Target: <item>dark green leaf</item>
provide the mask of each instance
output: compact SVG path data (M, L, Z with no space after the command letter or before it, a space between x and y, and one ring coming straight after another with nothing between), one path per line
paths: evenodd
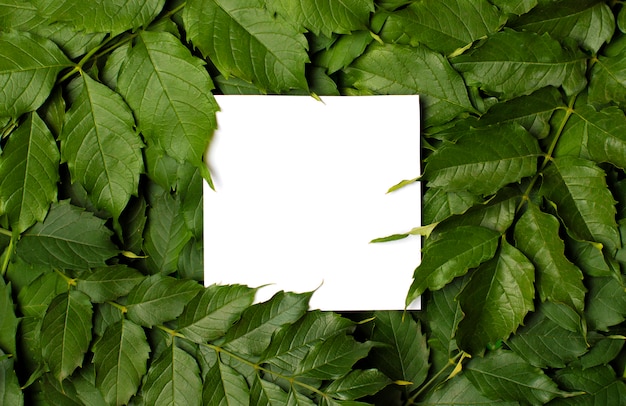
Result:
M112 243L110 239L112 232L104 226L104 221L77 207L70 205L68 201L63 201L52 205L48 214L42 223L38 223L23 234L21 239L17 245L17 252L23 259L30 263L72 269L85 269L95 267L104 266L106 260L116 255L118 251Z
M469 52L452 59L453 66L462 73L469 86L477 86L487 93L507 99L529 94L541 88L548 86L563 87L568 94L574 93L586 85L586 80L584 75L585 59L581 53L562 48L560 43L546 34L540 35L529 32L519 32L505 30L494 34Z
M425 406L434 406L438 405L445 406L487 406L491 405L496 406L519 406L520 403L515 401L504 401L501 399L497 399L488 398L479 391L465 375L459 375L448 381L442 386L433 391L431 391L421 400L419 404Z
M372 42L363 55L357 59L345 71L350 82L358 89L364 89L379 94L419 94L423 104L425 125L432 125L441 124L464 112L473 110L462 79L443 56L424 47L413 48L405 46L388 44L383 46Z
M538 2L537 0L491 0L491 3L499 7L503 12L508 13L519 15L526 13L536 6Z
M185 246L178 257L178 268L177 273L180 278L185 279L192 279L198 281L204 281L204 256L203 241L192 238Z
M99 303L119 298L126 295L139 283L146 277L136 270L123 265L113 265L115 266L97 268L92 271L87 272L77 280L77 288L87 294L93 303Z
M474 41L498 30L506 21L505 16L495 7L486 0L454 0L443 2L413 2L407 7L392 14L388 17L380 34L384 41L415 46L423 44L434 50L445 54L449 54L470 44Z
M25 316L42 317L53 298L62 293L68 290L67 282L57 272L49 272L39 277L27 286L20 290L18 297L18 301L21 313Z
M272 0L266 2L269 9L283 16L289 21L307 29L317 35L321 34L329 36L333 33L346 34L352 31L368 28L370 13L374 11L374 0L344 0L339 2L331 0Z
M357 31L350 34L341 36L327 49L320 51L314 58L314 64L325 67L328 73L331 74L344 68L348 65L364 52L368 44L372 42L373 38L369 31Z
M12 117L16 118L26 112L33 111L42 105L51 92L59 72L63 69L70 66L70 62L62 52L52 41L23 32L0 32L0 91L0 117ZM38 86L32 86L34 82Z
M142 197L135 199L131 199L126 209L120 218L121 227L123 231L122 236L124 249L138 255L141 251L143 243L143 237L145 226L147 219L146 215L147 205L146 200Z
M235 3L219 0L190 0L186 5L183 16L184 23L189 37L193 43L204 55L209 57L223 75L227 78L233 76L253 83L264 91L278 93L294 88L308 89L305 77L305 64L308 60L306 39L293 25L286 21L275 17L258 0L246 0Z
M77 290L69 290L66 294L61 294L53 299L45 313L41 328L42 355L46 363L58 381L62 381L72 373L78 366L82 365L84 356L88 349L92 336L92 306L87 295Z
M0 158L0 172L3 176L0 180L0 214L6 214L14 232L21 233L38 221L43 221L48 211L50 204L57 199L57 192L59 153L55 140L43 121L35 112L29 114L27 119L10 137Z
M616 325L622 322L626 319L626 290L624 280L620 283L614 277L588 278L589 293L588 294L588 304L586 310L587 320L590 328L598 330L607 331L610 326Z
M278 385L263 379L256 373L250 390L251 398L255 400L257 405L261 406L282 406L288 404L288 394Z
M215 114L217 105L211 93L213 85L201 59L193 57L188 49L175 37L169 33L143 31L124 62L117 81L117 88L133 111L139 128L149 145L153 145L180 162L187 161L197 166L203 165L202 156L207 146L212 130L216 127Z
M433 348L444 351L445 359L446 363L452 356L453 351L457 350L457 344L454 337L456 333L458 325L463 316L461 308L457 298L464 285L463 280L459 278L438 291L432 292L429 300L426 305L428 310L426 316L427 323L430 334L428 343L432 352Z
M601 243L612 254L620 245L620 238L615 219L615 202L611 193L607 187L604 171L593 163L589 161L573 157L563 157L553 159L551 164L545 169L542 191L545 196L556 205L557 213L571 234L576 239Z
M542 301L548 300L565 303L579 311L583 310L586 290L582 282L583 276L581 271L564 256L564 244L559 235L559 223L556 218L546 213L541 212L537 206L529 202L527 210L516 224L514 232L516 245L532 262L536 269L536 286Z
M166 274L172 274L177 268L179 255L184 247L192 237L190 230L186 226L181 209L181 205L179 200L167 193L165 193L158 198L152 205L148 212L147 224L144 236L145 240L143 250L148 257L145 261L146 266L149 272L153 274L159 273Z
M617 378L612 368L608 366L600 366L588 369L569 368L558 371L554 379L564 387L573 391L577 390L586 392L567 401L554 402L555 405L612 405L621 406L626 405L626 386L623 381Z
M128 295L126 307L129 319L143 326L150 327L154 325L175 319L181 314L184 308L191 300L202 288L196 281L185 281L166 276L160 274L156 274L145 279L139 284L132 289Z
M115 1L103 2L92 4L88 2L73 0L31 0L37 7L40 13L53 21L62 21L70 23L78 30L85 30L89 32L110 32L113 36L130 29L135 29L148 24L158 15L166 0L134 0L119 2Z
M488 354L483 358L475 358L470 361L465 368L465 373L469 379L478 389L484 395L492 399L501 399L507 401L517 401L525 404L542 405L555 398L567 394L558 388L556 384L538 368L534 367L527 363L519 356L509 351L499 350Z
M197 294L194 298L186 307L178 319L178 331L194 342L201 343L214 340L224 335L234 322L238 320L244 310L252 304L256 290L240 285L220 286L212 285Z
M587 337L591 347L588 352L579 359L581 368L586 369L601 365L606 365L616 358L623 348L625 343L625 340L623 336L605 336L598 334L591 334Z
M383 311L374 313L374 326L370 339L386 345L373 348L369 358L373 361L374 365L394 381L403 381L410 382L405 391L410 392L417 388L423 383L427 376L429 368L429 349L426 343L426 335L422 333L421 325L415 322L409 314L402 315L402 312Z
M202 401L204 406L248 406L250 403L250 398L249 389L244 377L232 368L218 360L212 368L208 372L204 380L204 385Z
M499 252L493 260L483 264L473 272L470 280L464 288L458 298L465 316L461 321L458 328L457 338L460 348L469 353L482 355L488 345L507 338L510 334L515 332L528 312L534 310L533 300L534 296L534 266L520 251L503 240Z
M4 278L0 278L0 309L2 309L0 312L0 350L14 356L16 355L16 336L18 325L18 318L16 317L12 295L11 284L5 283Z
M455 143L446 143L426 159L427 164L424 170L424 179L428 180L428 187L442 188L446 191L468 191L474 194L491 195L507 184L519 181L525 177L532 175L537 172L537 161L541 152L537 140L519 125L508 125L481 130L473 130L461 138Z
M568 38L574 39L584 48L594 53L598 51L601 46L611 38L615 29L615 19L608 5L597 0L578 0L574 2L542 2L532 10L515 21L511 26L521 31L532 31L540 34L548 33L554 38L561 40Z
M266 302L254 305L245 310L240 321L228 331L223 341L228 349L245 354L259 355L268 347L275 332L283 326L294 322L304 315L308 308L311 293L302 294L279 292Z
M383 388L391 383L391 380L383 373L375 369L361 370L357 369L338 379L333 381L324 389L324 393L338 399L345 400L353 400L361 398L365 396L375 394Z
M163 405L198 406L202 404L202 383L199 368L196 360L184 351L172 344L155 359L151 365L142 387L144 404L158 406Z
M10 358L4 358L4 352L0 349L0 402L4 405L11 405L20 406L24 404L24 396L17 376L14 369L14 360Z
M95 368L93 364L90 364L78 370L72 377L72 382L76 391L76 395L85 405L94 406L108 406L101 392L96 386Z
M615 102L623 106L626 102L626 62L624 44L625 39L618 39L606 48L605 54L598 57L591 69L590 83L588 89L590 103L603 104L611 102ZM626 16L623 8L620 14ZM614 48L616 52L613 55Z
M136 195L138 190L139 176L143 171L142 143L141 139L134 129L134 119L130 109L119 95L86 74L82 75L70 84L74 96L60 136L62 158L68 165L73 182L79 182L86 190L97 208L107 210L113 217L116 222L129 201L131 195Z
M500 237L500 233L483 227L473 226L462 226L448 232L438 240L431 243L426 242L421 263L414 272L414 279L407 296L406 303L410 303L428 289L433 290L440 289L456 277L464 275L470 269L493 257L496 251Z
M108 404L127 404L130 398L136 393L142 378L146 373L150 348L145 334L142 328L129 320L123 319L107 328L104 335L97 340L93 347L94 360L96 375L96 383Z

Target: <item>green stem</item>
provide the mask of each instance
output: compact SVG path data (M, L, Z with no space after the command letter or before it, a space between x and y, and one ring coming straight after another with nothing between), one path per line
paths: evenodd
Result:
M72 278L69 277L59 270L57 269L53 270L64 279L68 285L68 289L72 286L76 286L76 280Z
M13 237L13 233L10 231L3 228L0 228L0 234L3 235L10 237Z
M12 119L10 123L6 126L3 128L2 133L0 136L0 139L5 139L17 126L17 121L16 119Z
M3 276L5 275L8 268L8 266L13 255L14 248L15 242L15 236L11 235L11 239L4 253L4 256L0 270L0 274ZM0 230L4 231L6 230L1 229Z
M112 301L107 301L106 303L118 309L123 314L127 313L128 309L124 306Z

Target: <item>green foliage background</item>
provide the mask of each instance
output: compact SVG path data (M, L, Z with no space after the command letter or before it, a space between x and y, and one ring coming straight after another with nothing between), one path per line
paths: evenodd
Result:
M626 13L620 0L452 0L448 1L372 0L230 0L149 1L0 0L0 270L0 403L7 405L161 405L293 405L626 404L625 299L623 235L626 230ZM425 311L340 314L307 310L310 294L280 293L266 303L252 305L255 289L240 285L202 287L202 182L211 178L201 158L215 128L216 93L332 95L421 94L425 167L420 180L424 183L423 226L388 239L424 237L423 257L406 300L422 295Z

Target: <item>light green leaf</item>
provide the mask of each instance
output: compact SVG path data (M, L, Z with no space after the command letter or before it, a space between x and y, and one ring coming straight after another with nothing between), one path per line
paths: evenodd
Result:
M596 367L587 369L575 368L568 368L559 370L555 375L555 380L566 389L573 391L582 391L581 395L567 401L558 399L554 403L554 405L611 405L622 406L626 405L626 385L622 379L618 379L613 369L609 366L598 366Z
M542 405L555 398L567 394L557 388L556 384L538 368L534 367L527 363L520 357L511 351L499 350L488 354L484 357L474 358L465 366L465 374L482 394L492 399L501 399L505 401L517 401L525 404Z
M243 311L252 304L256 290L240 285L219 286L211 285L196 295L193 299L185 308L183 312L177 319L178 325L177 330L187 338L195 342L200 343L214 340L224 335L229 328L239 319Z
M142 143L141 139L134 129L134 119L130 109L119 95L104 85L94 80L88 74L84 73L70 85L73 91L71 107L67 113L62 133L59 138L61 143L61 156L68 165L73 182L79 182L91 196L93 202L97 208L107 210L113 217L116 223L132 195L137 194L140 175L143 171Z
M604 171L592 162L583 159L572 157L554 158L544 172L544 177L541 190L545 197L555 204L557 212L570 233L575 239L602 243L609 253L613 253L620 245L620 238L615 219L616 208L614 199L606 184Z
M324 393L340 400L353 400L377 393L382 389L391 383L391 380L383 373L375 369L362 370L356 369L344 376L331 382L324 390Z
M587 320L590 329L608 331L609 327L620 324L626 319L626 292L625 285L626 281L622 279L621 283L613 277L605 277L597 278L588 278L589 291L588 295L586 312Z
M486 0L455 0L443 2L412 2L409 6L390 15L387 19L380 34L381 38L386 42L398 43L415 46L422 44L433 50L446 54L450 54L457 50L465 47L476 40L496 31L506 22L506 17L494 6Z
M21 234L36 222L45 220L50 204L57 199L57 183L59 179L59 153L55 140L43 121L34 111L19 128L10 135L0 159L0 215L6 214L12 229L16 233Z
M75 0L31 0L42 15L47 17L52 21L61 21L70 23L78 30L84 30L88 32L107 32L114 36L127 30L134 29L147 25L158 15L166 0L137 0L107 1L94 3Z
M303 27L317 35L322 34L330 37L334 33L345 34L362 29L366 29L369 23L370 13L374 11L374 2L370 0L346 0L342 1L324 0L272 0L267 2L268 9L284 16L287 21L295 23L298 27Z
M77 279L76 283L77 289L87 294L93 303L100 303L126 296L133 288L145 278L140 272L125 265L118 264L113 266L97 268L90 271L86 272Z
M541 368L563 368L567 364L587 352L587 343L584 337L578 332L573 332L565 329L544 315L540 306L539 311L527 319L525 325L506 343L510 348L532 365Z
M281 291L272 297L269 301L251 306L244 311L241 319L227 333L222 341L227 349L243 354L259 355L267 349L275 332L285 325L293 323L307 312L311 293L298 294L294 293L286 293Z
M13 302L11 284L5 283L4 278L0 278L0 309L3 309L0 313L0 351L2 351L15 356L17 355L16 346L16 335L18 327L18 319L15 313L15 306Z
M155 359L151 365L142 387L144 404L158 406L162 405L173 406L193 406L202 404L202 382L198 365L195 359L184 351L172 344Z
M330 47L319 52L313 59L316 65L325 67L329 75L347 66L364 52L368 44L372 42L373 38L369 31L356 31L350 34L340 36Z
M583 54L563 48L560 43L546 34L540 35L529 32L517 32L509 30L503 30L489 37L469 52L452 59L453 66L462 73L469 86L476 86L488 93L506 99L529 94L546 86L564 87L566 93L572 94L586 85L585 72L585 59Z
M583 276L581 271L565 257L563 241L559 238L559 222L554 216L541 212L537 206L529 202L526 212L520 218L515 227L514 232L516 247L526 255L536 267L536 287L542 301L552 301L565 303L580 312L584 307L586 289L582 282Z
M106 328L105 334L96 341L93 347L94 360L97 386L103 394L107 403L116 405L127 404L130 399L137 391L141 382L141 378L146 374L150 347L143 329L129 320L124 319Z
M424 108L423 118L426 126L444 123L464 112L473 110L464 82L460 76L443 56L424 47L413 48L407 46L387 44L383 45L372 43L361 57L357 58L345 71L348 82L353 84L357 89L369 90L377 94L419 94Z
M148 327L168 321L173 320L181 314L184 308L190 301L202 288L197 282L188 280L180 280L159 274L156 274L145 279L138 285L133 288L128 295L126 307L128 318L138 324Z
M440 387L433 391L429 391L425 397L421 400L419 404L425 406L437 406L435 405L448 406L519 406L521 403L514 401L504 401L501 399L491 399L483 395L472 383L465 375L461 374L446 382Z
M500 233L483 227L473 226L461 226L446 233L442 238L431 243L426 242L422 253L423 257L421 262L414 273L414 279L406 299L406 304L410 303L428 289L433 290L441 289L456 277L464 275L470 269L493 257L496 251L500 237Z
M4 352L0 349L0 402L4 405L11 405L20 406L24 404L24 395L20 386L20 383L14 369L14 359L10 358L4 358Z
M17 253L28 263L78 270L104 266L106 260L116 255L118 251L109 238L113 233L104 226L104 221L83 209L73 206L67 200L52 204L48 214L42 223L38 223L23 234L17 245Z
M69 290L66 294L61 294L53 299L45 313L41 328L41 334L42 354L45 361L57 380L61 381L72 374L75 369L82 364L84 356L88 349L92 336L92 306L87 295L77 290Z
M482 355L489 344L493 344L500 340L507 339L510 334L515 332L528 312L534 310L533 300L534 296L534 266L521 252L506 242L502 241L499 253L491 260L483 264L473 272L470 280L464 288L458 298L462 310L465 314L458 327L457 340L461 349L471 354Z
M189 0L183 12L183 19L188 35L192 42L204 55L208 56L222 74L227 78L233 76L253 83L265 92L280 93L292 88L309 89L305 77L305 64L308 60L306 39L293 25L286 21L271 15L260 0L245 0L234 3L222 0Z
M461 191L447 192L442 189L433 188L426 191L424 195L422 216L424 224L430 224L439 222L454 215L464 213L471 207L481 201L479 197L466 191Z
M520 15L524 14L528 12L537 5L538 1L536 0L491 0L491 4L492 3L497 6L505 13Z
M250 395L248 385L242 375L229 366L218 360L212 368L208 372L204 380L204 385L202 401L204 406L248 406L250 403Z
M49 272L42 275L19 291L18 298L19 307L21 312L24 316L28 316L42 318L45 312L53 298L62 293L67 291L68 287L67 283L57 272Z
M582 47L595 54L604 43L609 41L615 31L615 19L608 4L594 0L579 0L574 2L543 2L529 12L513 22L510 26L520 31L532 31L539 34L548 33L555 39L563 40L569 38L576 40Z
M369 357L379 370L395 381L405 381L411 383L404 388L407 394L418 388L426 379L429 368L429 349L426 343L426 335L422 333L421 325L414 321L409 314L404 315L400 312L386 311L379 311L374 314L374 327L370 339L385 345L373 348Z
M117 88L133 111L139 128L149 145L153 145L180 162L187 161L197 166L203 165L202 156L208 144L212 131L216 127L215 114L217 105L211 93L213 85L201 59L192 56L189 50L174 35L164 32L154 32L142 31L120 70L117 82Z
M292 386L289 391L286 406L315 406L316 404L306 396L302 394L296 389Z
M181 212L181 205L179 200L168 193L165 193L157 198L148 212L147 224L144 234L145 239L143 249L144 252L148 257L145 261L148 272L152 274L160 273L165 274L170 274L176 271L180 252L192 237L191 231L187 227Z
M24 113L35 110L42 105L51 92L59 72L72 64L63 53L52 41L23 32L13 31L11 32L0 32L0 90L0 117L11 117L16 118ZM31 86L36 82L38 86Z
M520 126L515 124L505 126L478 130L472 130L455 143L446 143L426 159L427 164L424 170L423 178L428 180L428 187L441 188L446 191L468 191L474 194L491 195L507 184L519 181L525 177L533 175L537 170L537 163L541 150L536 139Z

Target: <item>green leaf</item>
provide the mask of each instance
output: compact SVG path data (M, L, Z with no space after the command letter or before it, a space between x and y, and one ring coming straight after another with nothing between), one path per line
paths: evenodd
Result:
M0 158L0 172L3 176L0 180L0 214L6 214L14 232L20 234L38 221L43 221L51 203L56 200L57 192L59 153L55 140L43 121L36 113L31 113L26 120L10 137Z
M542 301L548 300L565 303L579 311L583 310L586 289L582 282L583 276L581 271L565 257L563 241L559 238L559 221L551 215L541 212L537 206L529 202L526 212L522 215L515 227L514 232L516 247L528 257L536 268L536 286Z
M569 390L573 390L584 391L581 395L571 399L569 402L561 401L554 402L555 405L567 404L580 405L598 405L603 404L620 405L622 406L626 404L626 386L622 380L617 378L613 369L609 366L600 366L588 369L572 368L568 368L560 370L556 373L555 380L561 385Z
M589 334L587 338L588 341L591 346L588 352L579 358L580 366L584 369L586 369L601 365L608 365L612 360L616 359L624 347L625 341L624 337L616 336L605 336L597 333L595 334ZM578 365L577 363L572 363L571 366Z
M491 4L492 3L497 6L505 13L520 15L524 14L528 12L537 5L538 1L536 0L491 0Z
M488 345L507 338L510 334L515 332L528 312L534 310L533 300L534 296L534 266L521 252L503 240L499 252L493 260L483 264L473 272L471 278L459 296L458 300L465 315L458 326L457 339L461 348L468 353L482 355Z
M447 55L458 49L462 49L476 40L496 31L506 22L505 16L494 6L486 0L455 0L443 2L412 2L409 6L390 15L387 19L380 34L384 41L415 46L422 44L433 50Z
M443 56L424 47L413 48L405 46L389 44L383 45L372 43L363 55L355 60L345 71L348 81L358 89L368 90L378 94L420 94L421 101L424 107L423 119L426 126L441 124L464 112L473 110L468 94L462 79Z
M500 233L483 227L473 226L462 226L447 232L442 238L431 243L427 241L422 252L423 256L421 263L414 272L414 279L406 299L406 304L410 303L428 289L433 290L441 289L456 277L466 274L469 269L477 266L494 256L500 237Z
M333 381L324 389L324 393L335 398L342 400L353 400L377 393L383 388L390 384L391 380L383 373L375 369L361 370L357 369L350 372L346 375Z
M104 220L99 219L80 208L70 205L68 200L53 204L43 223L38 223L23 234L17 245L17 252L25 261L34 264L70 269L86 269L94 267L105 266L105 261L117 254L117 250L110 240L112 232L104 226Z
M442 350L445 352L445 362L452 358L452 352L458 349L455 336L459 322L464 316L457 298L464 285L462 277L440 289L431 293L426 305L428 310L425 316L428 328L430 332L428 343L432 352L433 349Z
M51 92L59 72L72 64L63 53L52 41L23 32L0 32L0 91L0 117L11 117L16 118L24 113L35 110L43 104ZM34 82L38 86L32 86Z
M179 200L168 193L165 193L158 197L149 210L146 229L144 235L145 240L143 250L148 257L145 261L148 272L152 274L160 273L165 274L170 274L176 271L178 264L178 258L184 247L192 237L191 231L186 226L181 209L181 205Z
M509 183L517 182L526 177L536 173L538 157L541 153L537 140L519 125L514 125L477 130L472 130L455 143L446 143L426 159L427 164L424 170L423 178L428 180L428 187L441 188L446 191L468 191L474 194L490 195Z
M206 406L248 406L250 403L250 395L248 386L243 376L229 366L218 360L212 368L208 372L204 380L204 387L202 400L202 404Z
M491 405L496 406L519 406L521 403L514 401L504 401L501 399L491 399L483 395L472 383L466 376L461 374L449 380L436 390L428 392L419 404L426 406L434 406L438 405L447 406L478 406L476 405L485 406Z
M478 87L487 93L507 99L529 94L546 86L563 86L567 94L571 94L585 86L585 55L561 47L560 43L546 34L540 35L529 32L519 32L504 30L490 36L482 43L467 53L452 59L453 66L462 73L468 85Z
M68 286L66 281L56 272L50 272L40 276L27 286L20 290L18 297L19 309L24 316L29 316L41 318L45 312L53 298L62 293L67 291Z
M367 46L373 39L369 31L356 31L350 34L341 36L328 48L316 54L313 61L316 65L326 67L327 72L331 74L346 67L359 56L364 52Z
M595 62L591 69L590 80L588 91L589 92L588 101L594 104L602 104L615 102L622 106L626 103L626 58L624 58L626 51L624 48L624 40L617 40L607 47L604 55L600 55ZM619 14L626 16L624 11ZM617 49L613 55L613 49Z
M380 311L374 313L374 328L369 339L386 345L373 348L369 357L377 368L382 372L395 381L402 381L411 382L405 388L408 393L419 387L426 379L429 368L429 349L426 343L426 335L422 333L421 325L413 320L409 314L404 315L400 312L386 311Z
M429 224L436 223L457 214L462 214L474 205L481 201L479 197L466 191L461 191L447 192L442 189L428 189L424 194L422 214L424 224Z
M186 307L178 319L178 326L177 330L187 338L197 343L201 343L214 340L224 335L228 330L240 317L243 311L252 304L256 290L240 285L219 286L211 285L196 295Z
M70 23L78 30L84 30L88 32L107 32L114 36L127 30L134 29L148 25L160 12L166 0L153 0L143 1L137 0L100 2L93 4L76 0L31 0L42 15L47 17L52 21L62 21Z
M147 372L147 362L150 351L144 329L129 320L124 319L106 328L105 334L96 341L93 347L94 360L96 375L96 383L108 404L127 404L130 399L138 390L142 378Z
M113 217L116 222L129 201L131 195L136 195L138 190L139 176L143 171L142 143L141 139L134 129L134 119L131 111L120 96L101 83L95 81L88 74L84 73L69 85L73 90L71 107L66 116L62 132L59 138L61 143L61 156L68 165L73 182L79 182L91 196L93 202L97 208L107 210Z
M605 331L610 327L622 323L626 318L626 287L625 289L626 280L618 281L613 277L605 277L599 278L588 278L589 291L587 300L588 302L586 310L587 320L590 329Z
M606 184L604 171L592 162L574 157L554 158L544 172L544 178L541 191L556 206L557 213L572 236L576 239L602 243L609 253L613 253L621 244L615 216L616 211L614 199Z
M539 311L527 319L525 325L506 343L510 348L532 365L541 368L563 368L567 364L587 352L587 344L585 338L580 333L567 330L545 316L539 306Z
M255 405L272 406L282 406L288 404L288 394L284 391L278 385L263 379L256 373L250 390L251 398L256 402Z
M163 405L198 406L202 404L202 382L198 365L195 359L184 351L172 344L155 359L151 365L142 387L143 399L145 404L157 406Z
M529 12L513 22L511 26L520 31L532 31L539 34L548 33L555 39L563 40L569 38L576 40L582 47L595 54L604 43L609 41L615 31L615 19L608 5L597 0L579 0L575 2L543 2Z
M113 265L115 266L97 268L90 272L86 272L84 278L81 274L76 283L77 289L87 294L93 303L100 303L126 296L131 290L145 278L140 272L125 265Z
M187 2L182 16L188 36L196 47L215 64L218 69L227 79L232 76L251 82L265 92L280 93L292 88L309 89L305 77L305 64L308 60L306 39L293 25L286 21L275 17L264 7L262 2L257 0L243 0L236 3L220 0L192 0Z
M317 35L322 34L330 37L332 33L347 34L351 32L367 28L370 17L370 13L374 11L374 2L370 0L346 0L339 2L331 0L270 0L267 5L268 9L282 15L288 21L305 28Z
M0 402L5 405L11 405L20 406L24 404L24 395L20 386L20 383L14 369L14 360L10 358L4 358L4 352L0 349Z
M174 320L181 314L184 308L190 301L202 288L197 282L188 280L185 281L166 276L160 274L156 274L145 279L131 290L128 296L126 305L128 318L136 323L146 327L151 327L156 324L160 324L166 321Z
M274 295L269 301L253 305L244 311L241 319L227 333L222 342L227 349L243 354L259 355L269 347L273 334L283 326L294 322L304 315L308 309L311 293L298 294L294 293L286 293L281 291Z
M72 374L74 370L82 364L84 356L88 349L92 336L92 306L87 295L75 290L70 290L65 294L61 294L53 299L45 313L41 328L42 356L57 380L61 381Z
M139 128L149 145L153 145L180 162L187 161L197 166L203 165L202 156L208 144L212 130L216 128L215 113L217 105L211 93L213 85L202 60L192 56L189 50L174 35L164 32L153 32L143 31L137 38L120 71L117 83L117 88L133 111Z
M524 404L542 405L555 398L567 394L557 388L556 384L538 368L532 366L514 353L504 350L500 350L490 353L482 358L474 358L465 366L465 374L482 394L492 399L501 399L505 401L517 401Z
M12 295L11 284L5 283L4 278L0 278L0 309L3 309L0 313L0 351L6 352L14 356L17 354L16 347L16 335L18 327L18 318L16 317Z

